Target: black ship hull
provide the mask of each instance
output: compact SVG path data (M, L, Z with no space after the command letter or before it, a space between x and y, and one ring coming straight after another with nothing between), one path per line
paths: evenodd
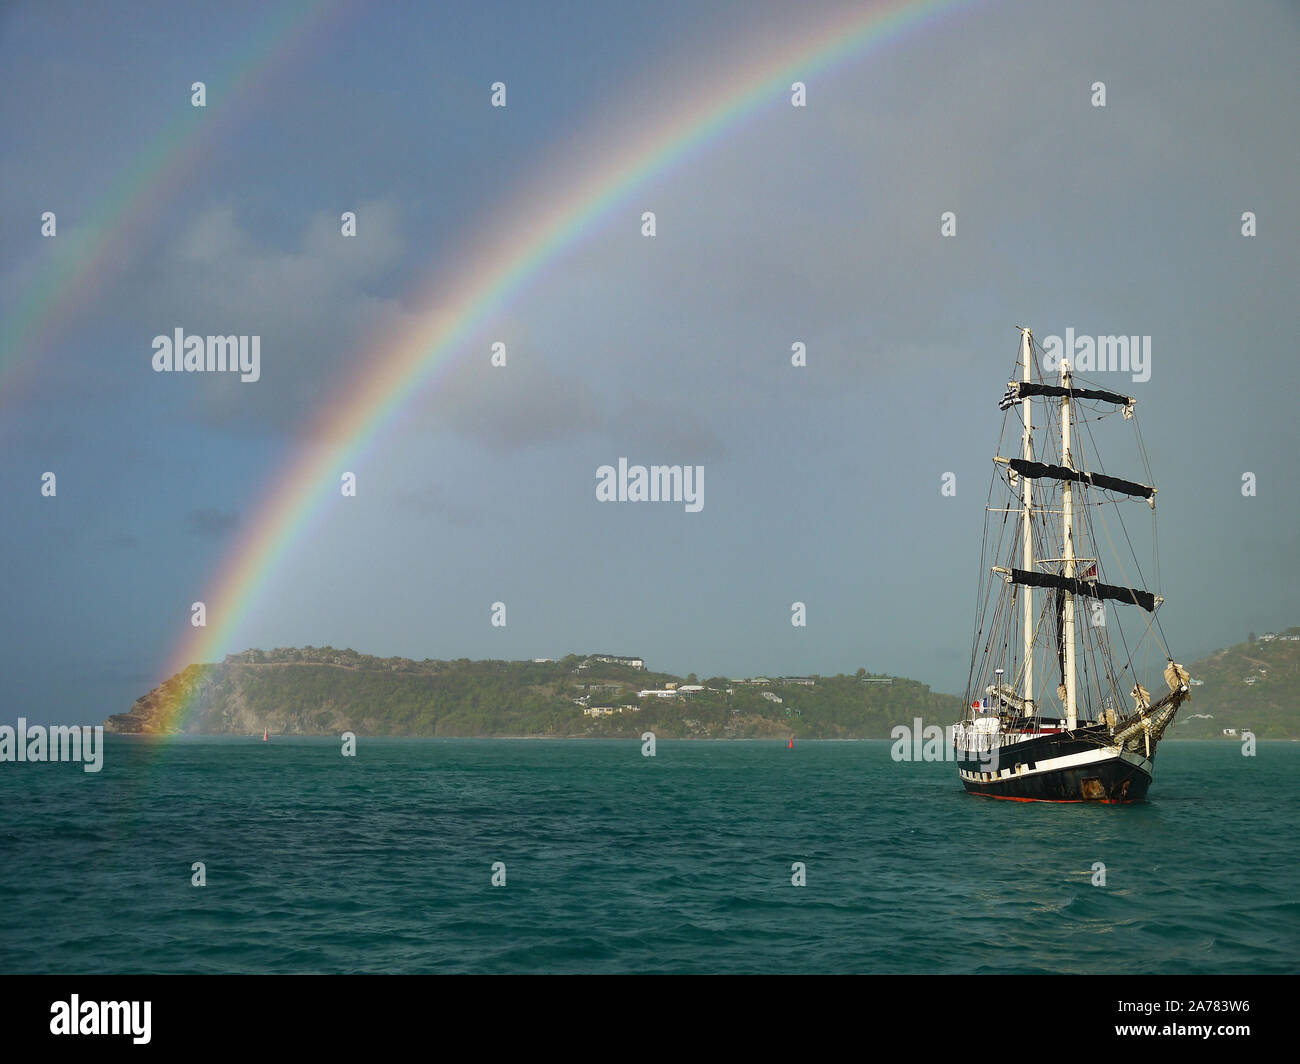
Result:
M1135 752L1104 745L1100 729L1095 735L1087 728L1073 733L1036 736L998 746L994 751L973 752L957 749L958 773L968 793L998 799L1026 801L1127 803L1144 799L1152 780L1154 749Z

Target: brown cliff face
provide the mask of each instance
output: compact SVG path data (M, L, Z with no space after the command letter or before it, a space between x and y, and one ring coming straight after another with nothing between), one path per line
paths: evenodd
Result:
M105 732L124 734L167 734L182 730L176 727L176 718L180 710L193 698L204 699L212 685L211 670L221 666L191 665L139 698L127 713L111 715L104 721Z
M290 664L251 664L229 659L221 664L189 666L137 700L129 712L108 717L104 726L107 733L155 735L174 734L236 735L259 734L265 729L277 734L328 735L355 729L358 723L332 703L328 694L300 699L275 696L294 686L293 680L303 674L303 667ZM268 695L266 681L273 676L279 681L276 693ZM309 665L312 670L344 671L328 665Z

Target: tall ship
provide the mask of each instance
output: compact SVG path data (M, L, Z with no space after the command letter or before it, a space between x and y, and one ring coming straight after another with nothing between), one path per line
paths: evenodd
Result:
M1170 655L1159 622L1159 563L1155 519L1155 491L1134 411L1135 399L1075 377L1066 358L1046 374L1040 372L1032 330L1022 327L1016 369L1000 402L1004 422L985 511L984 542L964 719L952 726L958 774L968 793L1009 800L1124 803L1144 799L1151 784L1157 747L1181 705L1190 698L1190 676ZM1130 480L1104 472L1096 443L1099 436L1107 441L1128 423L1145 480ZM1135 542L1148 544L1152 558L1146 571L1139 562ZM1135 528L1133 508L1150 521L1149 530ZM1160 676L1150 687L1142 680Z

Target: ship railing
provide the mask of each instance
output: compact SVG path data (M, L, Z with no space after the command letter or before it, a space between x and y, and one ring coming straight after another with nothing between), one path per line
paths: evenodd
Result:
M1002 739L998 721L994 719L985 721L977 721L974 726L959 724L954 727L954 743L959 748L970 752L990 751L1001 745Z

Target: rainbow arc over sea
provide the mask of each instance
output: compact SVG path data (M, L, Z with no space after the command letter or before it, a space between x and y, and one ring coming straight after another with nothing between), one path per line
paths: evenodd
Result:
M281 559L338 491L341 472L356 469L392 428L403 408L432 385L466 352L467 341L563 251L579 242L645 183L688 159L764 108L790 105L791 84L800 80L815 94L814 78L890 44L902 42L956 10L972 6L972 0L907 0L873 4L813 30L803 40L783 42L762 60L718 81L716 88L619 149L608 152L600 166L557 183L557 190L538 210L536 194L530 196L530 223L510 230L509 238L487 241L470 248L455 283L439 288L437 304L414 316L400 334L382 336L357 361L367 369L344 386L324 410L292 456L269 481L253 516L220 564L204 596L209 627L188 629L171 654L168 677L195 663L219 661L229 649L232 634L257 603L260 590ZM196 701L192 694L180 693L163 709L162 722L167 733L183 730Z

